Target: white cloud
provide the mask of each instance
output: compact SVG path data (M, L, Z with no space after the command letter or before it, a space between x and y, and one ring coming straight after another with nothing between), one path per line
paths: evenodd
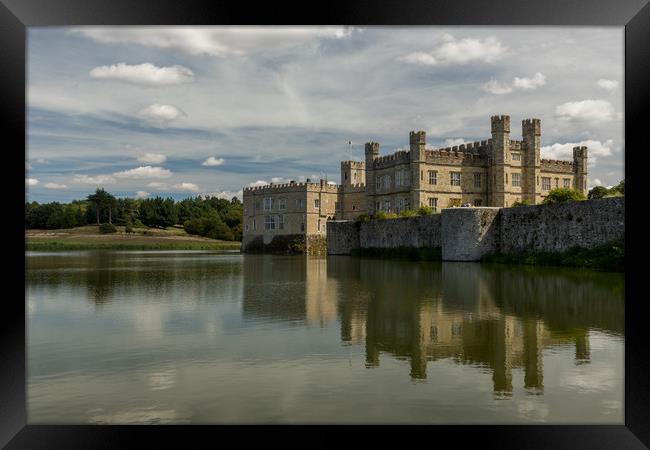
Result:
M162 124L175 120L186 115L182 110L172 105L152 104L140 110L138 114L151 122Z
M92 78L115 80L136 84L141 84L155 86L172 85L192 82L194 78L193 72L189 69L179 65L175 65L168 67L158 67L150 63L145 63L137 65L129 65L125 63L119 63L108 66L101 66L93 68L89 73Z
M46 183L44 186L49 189L67 189L67 186L64 184L50 183Z
M34 178L25 178L25 182L26 186L34 186L38 184L39 182L40 181Z
M148 197L150 195L148 192L144 191L137 191L136 194L136 198L141 199Z
M180 50L193 55L203 54L221 57L235 55L242 55L258 51L269 50L300 45L321 38L332 38L336 39L347 38L361 29L353 27L331 26L320 27L304 26L285 26L261 27L239 26L201 27L87 27L71 29L69 32L81 35L102 43L118 43L137 44L149 47Z
M546 77L541 72L537 72L532 78L521 77L515 77L511 86L506 83L501 83L494 79L490 80L481 87L487 92L498 95L510 93L516 90L534 90L543 85L546 84Z
M539 87L544 85L546 82L546 77L542 73L538 72L531 78L524 78L515 77L513 83L513 87L516 88L528 90L533 90Z
M585 100L574 102L566 102L556 107L555 113L558 118L564 120L577 120L600 121L607 121L622 117L622 113L616 113L611 103L603 100Z
M94 176L82 175L74 175L72 182L80 184L91 184L95 185L106 184L112 184L116 182L116 181L112 176L108 175L98 175Z
M214 166L221 165L225 162L223 158L217 158L210 156L212 157L207 158L202 164L204 166Z
M169 170L161 167L145 166L141 166L137 168L113 173L116 178L142 179L151 178L169 178L173 173Z
M619 82L615 80L603 79L599 79L597 82L598 87L602 88L606 90L611 91L615 90L618 86Z
M501 83L494 79L492 79L481 87L487 92L498 95L505 94L512 92L514 90L506 84Z
M262 180L258 180L254 182L248 184L249 187L253 187L264 186L271 184L269 182Z
M600 179L597 178L592 181L593 180L588 180L591 187L598 186L602 186L602 183Z
M596 161L599 157L612 155L614 148L613 140L610 139L603 142L595 140L586 140L576 143L557 143L547 146L541 146L541 154L543 158L552 159L557 159L572 160L573 156L573 147L580 146L587 146L588 157L589 165Z
M32 168L31 164L29 162L25 161L25 170L31 170Z
M445 140L445 146L447 147L451 147L456 146L467 143L469 141L466 141L462 138L450 138Z
M140 162L150 164L161 164L165 162L167 158L165 155L152 153L145 153L145 154L138 156L137 159Z
M147 184L148 187L158 190L169 190L170 186L166 183L158 182L152 182Z
M224 190L226 191L220 191L207 193L203 193L198 196L206 198L209 197L213 197L225 199L230 200L235 197L242 199L243 192L241 189L237 192L230 191Z
M469 38L457 39L446 33L442 38L442 42L429 52L413 52L398 59L405 62L432 66L437 65L465 64L472 62L494 62L503 56L508 50L496 37L488 37L484 39Z
M173 188L178 190L181 191L187 191L196 192L200 191L200 189L196 184L192 183L183 182L183 183L176 184L172 186Z

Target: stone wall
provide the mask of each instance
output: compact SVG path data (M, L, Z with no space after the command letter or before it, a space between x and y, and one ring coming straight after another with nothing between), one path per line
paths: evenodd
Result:
M391 248L404 247L427 248L440 247L440 222L441 214L434 214L430 215L381 220L373 220L361 223L359 230L359 243L361 248Z
M615 241L624 241L625 231L624 196L551 205L537 205L512 208L445 208L441 214L404 218L380 220L358 223L347 221L332 221L327 224L327 254L349 254L353 248L394 248L403 247L430 248L441 247L444 260L463 261L479 260L485 254L495 252L514 254L533 251L561 252L575 246L591 248Z
M502 209L500 215L500 239L499 252L506 254L514 254L532 251L563 251L575 246L590 248L614 241L624 241L625 231L625 197L620 197L606 198L552 205L536 205Z

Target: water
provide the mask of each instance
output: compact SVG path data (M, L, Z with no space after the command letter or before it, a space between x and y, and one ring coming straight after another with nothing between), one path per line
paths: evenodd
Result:
M132 423L212 424L221 423L405 423L450 424L542 423L565 424L624 424L624 275L569 269L369 259L346 257L313 258L209 252L90 252L28 253L26 257L27 371L27 411L29 424Z

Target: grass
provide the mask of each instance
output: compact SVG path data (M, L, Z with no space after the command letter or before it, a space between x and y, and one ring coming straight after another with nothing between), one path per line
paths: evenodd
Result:
M438 261L442 260L441 248L437 247L433 248L398 247L396 248L360 248L351 250L351 255L355 256L381 258L390 258L407 259L415 261Z
M242 242L236 241L224 241L189 235L182 229L171 227L164 229L137 229L135 234L124 234L124 227L117 227L120 232L109 234L100 234L97 225L69 229L53 230L27 230L25 249L29 251L102 250L239 250Z
M580 267L603 271L624 272L624 245L621 243L610 243L605 245L589 249L575 247L563 252L532 252L516 255L495 254L485 255L480 262L503 264L516 264L546 266Z

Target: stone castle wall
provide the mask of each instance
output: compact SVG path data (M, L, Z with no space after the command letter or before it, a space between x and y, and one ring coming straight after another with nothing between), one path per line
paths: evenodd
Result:
M591 248L614 241L624 241L625 227L624 196L551 205L537 205L512 208L447 208L440 214L407 218L379 220L357 223L349 221L332 221L327 223L327 254L349 254L353 248L388 248L409 247L422 248L441 247L444 260L459 261L475 261L485 254L496 252L512 254L534 251L560 252L575 246Z

